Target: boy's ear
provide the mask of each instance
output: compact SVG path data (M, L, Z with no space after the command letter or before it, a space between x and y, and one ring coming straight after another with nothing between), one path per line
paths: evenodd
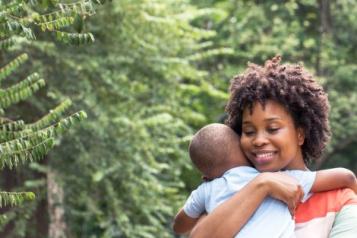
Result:
M299 146L302 146L304 143L305 138L305 134L303 128L298 128L297 131L298 135L297 133L298 138L298 142Z

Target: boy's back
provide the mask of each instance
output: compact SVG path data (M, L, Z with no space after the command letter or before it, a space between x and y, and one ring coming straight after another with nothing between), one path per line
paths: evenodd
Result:
M223 202L225 201L242 188L259 174L257 170L251 167L245 166L241 166L230 169L221 177L202 184L194 191L191 194L184 206L184 212L189 216L193 218L197 218L205 211L209 213ZM260 237L277 238L294 237L294 222L286 205L278 200L270 198L266 198L254 214L236 237L243 238ZM314 181L315 173L303 171L287 171L288 174L298 179L303 188L305 194L308 194Z

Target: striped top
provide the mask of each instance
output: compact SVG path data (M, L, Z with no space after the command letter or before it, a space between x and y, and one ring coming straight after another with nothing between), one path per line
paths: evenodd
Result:
M297 238L326 238L333 234L342 234L335 237L357 237L357 196L351 189L340 189L338 190L334 190L321 193L316 193L307 200L306 202L299 205L296 211L295 218L296 227L295 228L295 234ZM348 219L343 219L338 223L335 222L340 213L345 213L340 215L341 216L348 217ZM352 205L352 209L344 209Z

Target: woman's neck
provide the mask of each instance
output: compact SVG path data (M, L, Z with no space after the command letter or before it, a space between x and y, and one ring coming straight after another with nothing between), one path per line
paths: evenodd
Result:
M296 158L293 159L288 165L285 169L290 170L308 170L308 169L304 161L301 151L300 151L296 157Z

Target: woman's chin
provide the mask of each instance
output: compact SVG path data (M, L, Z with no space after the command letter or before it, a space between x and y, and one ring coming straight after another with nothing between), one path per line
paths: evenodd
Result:
M281 170L281 168L276 168L273 163L268 163L270 164L255 164L254 168L255 167L259 172L275 172Z
M258 171L263 172L274 172L280 170L279 168L275 168L277 167L275 163L274 162L274 158L264 158L260 159L256 158L254 161L254 166Z

